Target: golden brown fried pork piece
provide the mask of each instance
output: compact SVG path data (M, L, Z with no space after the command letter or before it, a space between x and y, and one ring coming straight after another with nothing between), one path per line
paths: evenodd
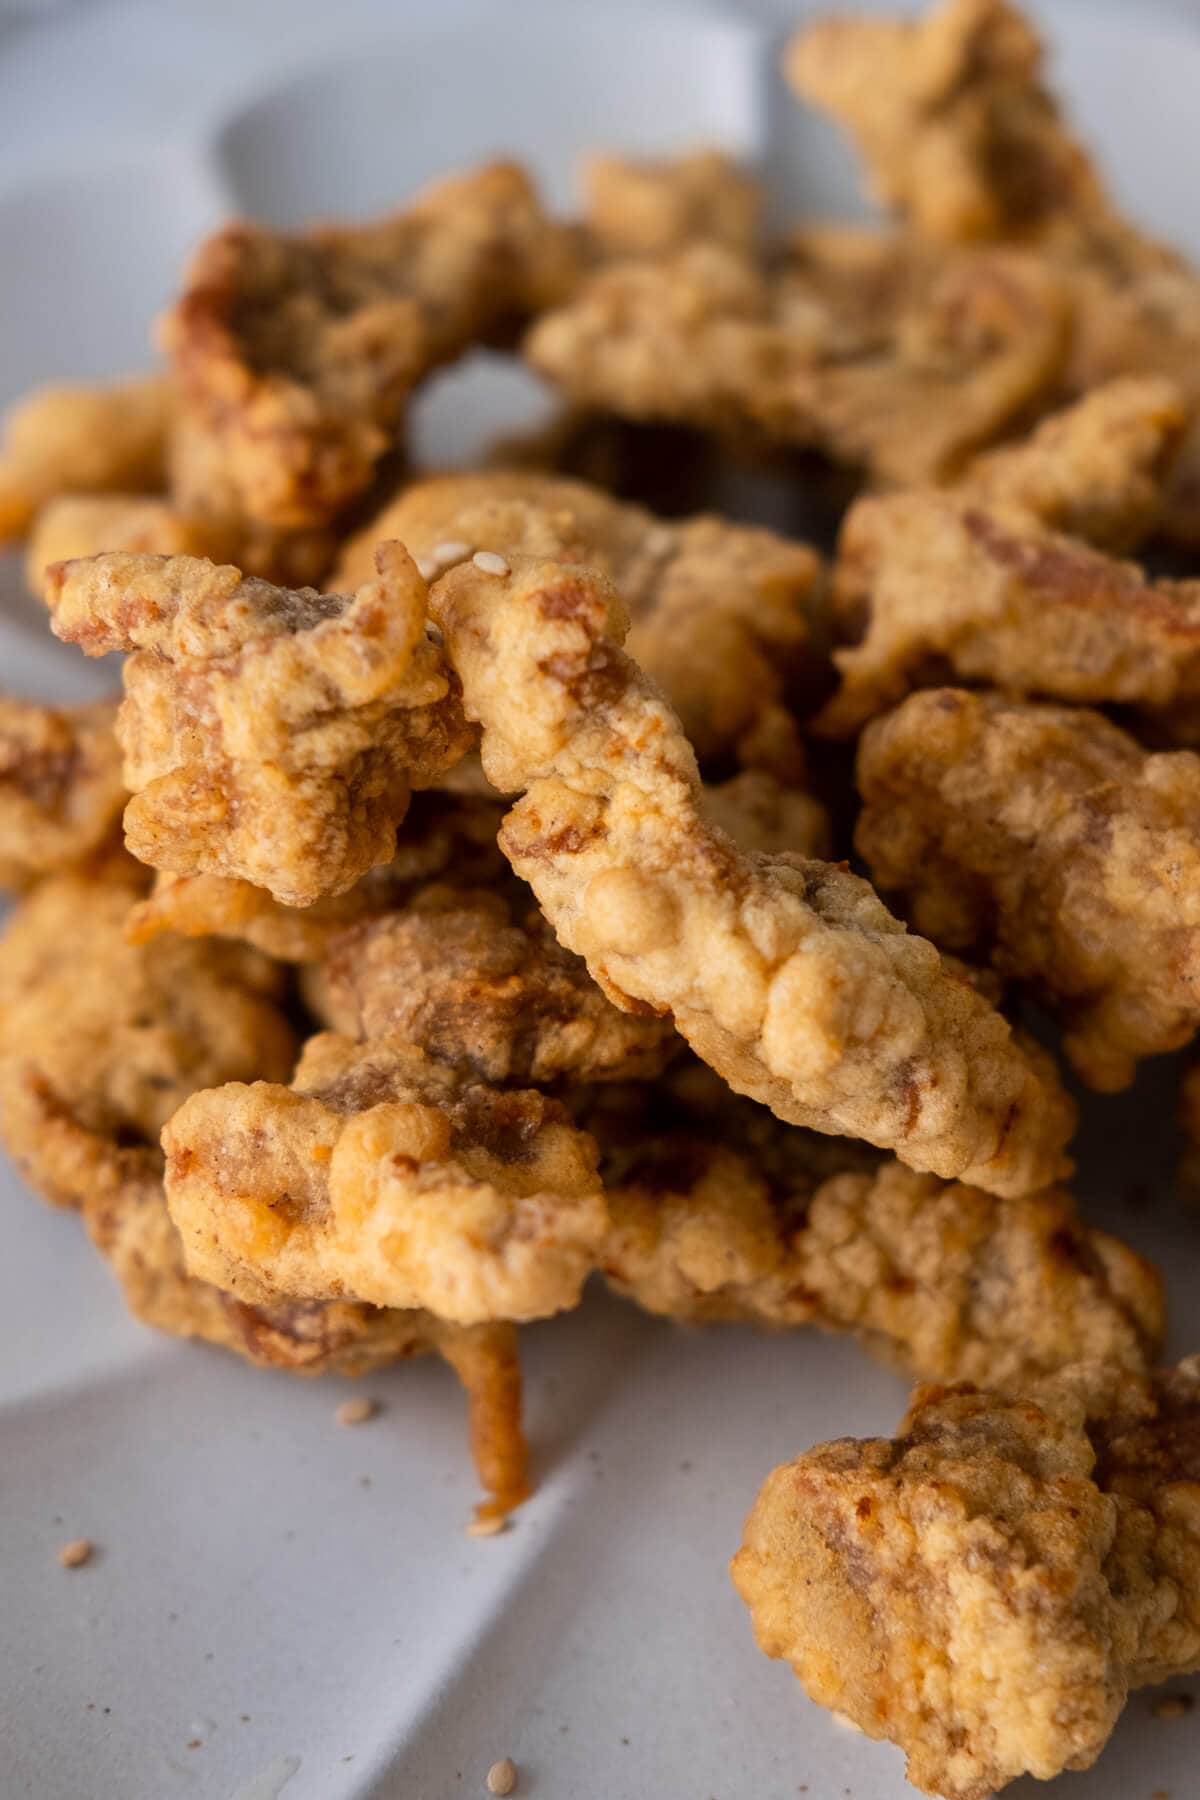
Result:
M377 548L378 577L350 596L281 589L201 560L110 554L48 571L48 601L56 634L96 656L116 649L133 653L124 668L125 697L118 720L126 781L133 795L125 814L126 842L142 862L180 875L213 874L250 881L286 904L300 906L349 889L368 868L390 860L412 787L426 786L461 756L470 741L444 660L425 632L426 586L400 545Z
M1129 1085L1139 1058L1177 1048L1194 1035L1200 1020L1200 758L1190 752L1151 753L1096 712L1025 703L950 688L919 693L866 729L858 756L858 780L864 803L855 840L882 892L897 897L913 927L949 949L978 956L990 953L1002 975L1028 983L1064 1023L1066 1054L1088 1084L1108 1092Z
M798 234L772 270L715 243L690 244L672 255L608 264L585 280L566 306L539 319L525 340L527 357L574 402L636 419L672 421L722 431L751 427L785 443L818 447L888 483L943 479L1046 393L1059 376L1067 348L1068 309L1058 281L1034 259L1010 250L948 252L889 234L841 226Z
M497 163L428 188L403 211L369 224L319 226L290 235L243 223L224 228L200 247L187 274L183 295L163 322L162 337L189 407L219 442L226 474L247 516L275 527L321 527L368 484L376 464L394 442L406 398L419 377L509 323L565 296L574 272L571 234L548 220L526 175L514 165Z
M223 540L219 543L203 521L184 514L167 498L133 494L67 494L55 498L38 512L29 538L25 567L27 585L34 594L45 597L45 571L54 563L88 557L108 551L125 551L140 554L207 556L221 557L230 546Z
M429 578L476 550L538 556L596 567L617 585L632 615L630 649L673 702L702 763L740 762L768 767L788 781L800 779L805 758L791 707L823 685L828 671L821 562L815 551L766 530L736 525L710 515L672 523L581 482L534 471L498 471L430 479L410 488L344 549L333 580L350 589L362 578L380 538L402 540Z
M121 773L121 752L115 736L116 701L100 701L72 707L55 707L0 696L0 888L21 888L38 877L82 861L117 838L118 822L127 796Z
M464 1078L398 1039L360 1045L330 1032L308 1041L291 1086L234 1083L191 1096L163 1130L169 1208L183 1239L188 1269L258 1306L284 1298L353 1298L376 1305L422 1308L459 1325L543 1317L575 1304L607 1227L593 1141L571 1125L562 1106L531 1090L499 1090Z
M1011 1398L966 1387L918 1389L896 1439L830 1442L773 1471L755 1502L731 1570L764 1653L787 1659L813 1698L906 1751L909 1780L946 1800L981 1800L1025 1772L1043 1779L1094 1763L1132 1689L1200 1667L1200 1358L1152 1377L1084 1362Z
M752 254L758 241L763 206L760 185L730 156L718 150L703 149L666 159L633 159L604 154L591 155L583 165L584 221L591 242L606 256L645 256L674 251L699 240L719 243L737 252Z
M1006 1388L1088 1356L1140 1369L1162 1344L1161 1284L1148 1264L1109 1234L1081 1227L1071 1197L1061 1190L1007 1202L912 1170L854 1145L783 1124L754 1103L733 1094L704 1066L684 1061L660 1083L598 1094L583 1116L601 1146L601 1166L612 1222L600 1265L611 1286L647 1310L692 1323L739 1321L780 1330L805 1326L854 1333L878 1357L924 1379L971 1379Z
M954 490L925 489L859 500L844 523L834 577L834 602L841 633L858 639L833 657L844 680L817 723L830 736L852 736L869 717L901 698L909 688L953 674L1006 689L1079 702L1122 702L1163 714L1200 696L1200 582L1152 581L1138 566L1106 556L1083 540L1120 544L1138 535L1152 514L1181 425L1178 401L1168 385L1151 380L1113 383L1040 427L1025 445L981 460Z
M162 487L166 436L172 405L171 385L163 375L147 375L109 384L44 388L34 392L9 413L0 452L0 544L24 537L39 508L61 495L80 492L149 491Z
M499 791L524 793L501 827L501 845L517 873L528 880L564 946L583 956L593 976L618 1005L672 1014L681 1033L726 1080L792 1122L893 1147L906 1162L1004 1193L1034 1192L1060 1174L1073 1111L1060 1090L1018 1049L1004 1020L970 988L947 973L929 942L908 935L868 886L842 867L792 856L746 855L704 819L694 758L677 722L655 689L619 647L625 624L618 594L602 577L580 568L522 559L503 576L464 563L437 582L430 601L463 684L465 709L483 725L483 766Z

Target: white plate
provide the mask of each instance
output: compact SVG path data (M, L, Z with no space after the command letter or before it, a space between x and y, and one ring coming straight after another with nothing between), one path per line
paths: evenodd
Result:
M488 1764L507 1753L520 1763L522 1796L747 1800L891 1800L906 1793L896 1752L843 1733L804 1700L787 1670L759 1658L724 1568L759 1480L774 1463L823 1436L891 1428L904 1388L839 1340L672 1332L597 1294L579 1314L526 1333L528 1409L540 1487L509 1533L486 1542L462 1534L475 1493L453 1378L433 1362L403 1367L365 1385L386 1404L378 1421L351 1433L334 1425L338 1388L258 1373L219 1353L157 1339L127 1319L75 1220L40 1209L5 1171L0 1300L0 1795L48 1800L351 1800L434 1800L480 1792ZM388 8L365 0L138 4L88 8L4 45L0 66L0 401L41 379L115 371L142 361L144 323L166 297L186 244L234 204L290 220L312 209L368 211L430 174L495 149L527 155L560 199L572 157L590 143L664 148L708 137L754 153L777 111L764 44L741 16L469 3ZM1122 18L1054 9L1063 83L1127 197L1153 224L1200 252L1200 216L1184 172L1195 164L1200 38L1142 13ZM1200 1223L1177 1212L1169 1190L1171 1071L1155 1069L1133 1094L1092 1107L1080 1186L1088 1210L1167 1263L1182 1347L1194 1347ZM1063 1784L1079 1800L1195 1795L1200 1717L1166 1725L1136 1696L1098 1770ZM2 684L48 695L92 692L108 678L48 641L9 564L0 621ZM831 211L852 194L848 160L823 127L793 118L770 158L780 190ZM508 405L512 380L493 371L483 385L449 384L428 425L442 452L470 440L479 393ZM81 1534L102 1547L93 1564L66 1575L53 1560L58 1544Z

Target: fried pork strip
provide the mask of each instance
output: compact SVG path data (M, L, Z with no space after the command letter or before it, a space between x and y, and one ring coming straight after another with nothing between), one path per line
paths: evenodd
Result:
M0 696L0 887L21 889L37 878L81 862L115 839L126 793L121 774L121 754L115 735L116 701L100 701L72 707L56 707Z
M41 507L61 495L82 492L153 491L163 484L166 436L173 403L170 382L162 375L145 375L107 384L51 387L34 391L9 412L0 449L0 545L23 538Z

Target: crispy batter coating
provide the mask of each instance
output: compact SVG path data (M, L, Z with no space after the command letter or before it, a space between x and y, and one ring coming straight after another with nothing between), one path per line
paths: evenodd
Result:
M1070 1104L1014 1044L1007 1024L978 994L943 970L936 951L893 919L869 886L842 867L796 857L745 854L704 819L694 758L676 720L655 689L618 647L625 620L612 585L591 571L526 559L502 577L462 564L436 584L430 602L463 685L466 711L483 725L483 767L500 791L524 791L502 826L501 845L517 873L528 880L564 946L583 956L594 978L620 1006L672 1014L683 1037L731 1084L790 1121L892 1147L905 1161L1003 1193L1033 1192L1058 1176L1072 1121Z
M273 527L321 527L368 485L376 463L393 443L407 396L420 376L520 317L563 298L574 275L571 234L548 219L527 176L516 165L497 163L427 188L404 211L368 224L318 226L291 235L244 223L223 228L200 247L187 274L183 294L162 324L162 339L190 408L219 441L225 473L246 515Z
M737 525L709 515L671 522L582 482L531 471L498 471L428 479L408 489L346 547L332 579L351 589L361 580L380 538L398 537L431 578L456 558L437 554L444 547L462 559L477 549L583 563L606 574L617 586L631 614L630 651L668 694L703 764L765 765L787 781L801 778L805 759L792 709L827 679L825 592L820 559L814 551L768 530Z
M125 696L118 721L127 783L133 795L125 814L126 844L144 863L182 875L213 874L250 881L286 904L300 906L349 889L368 868L390 860L412 787L427 785L461 756L470 740L444 659L425 633L426 587L401 546L377 548L378 577L350 596L285 590L195 558L110 554L48 570L48 601L56 634L98 656L117 649L133 653L124 668Z
M173 401L168 378L155 374L101 385L49 387L37 390L9 412L0 451L0 545L23 537L41 506L63 494L120 491L151 491L163 485L166 434Z
M1042 395L1058 376L1067 350L1068 308L1060 283L1035 259L1010 250L948 252L899 236L852 227L829 227L797 235L779 266L769 270L716 243L693 243L670 255L608 264L583 281L568 305L539 319L526 338L526 355L572 402L637 419L659 419L726 431L750 425L783 442L815 446L888 482L943 479Z
M167 498L132 494L64 494L48 502L37 514L27 546L25 572L27 585L32 593L45 598L47 567L58 562L89 557L107 551L125 551L139 554L212 556L221 561L230 546L226 540L208 528L205 521L185 514Z
M542 1317L574 1305L608 1223L591 1139L571 1125L562 1106L531 1090L499 1090L462 1077L398 1039L360 1045L330 1032L308 1041L291 1086L234 1083L191 1096L163 1130L169 1208L183 1239L189 1270L257 1306L282 1297L351 1298L382 1306L421 1308L461 1325Z
M896 1439L831 1442L772 1472L754 1505L731 1569L764 1653L788 1659L813 1698L905 1750L911 1782L948 1800L981 1800L1025 1772L1043 1779L1095 1762L1132 1688L1200 1667L1200 1359L1192 1358L1153 1378L1085 1362L1012 1398L967 1387L918 1389Z
M584 222L591 240L605 255L618 257L654 255L674 251L698 240L715 242L738 252L752 254L758 242L763 204L760 186L728 153L702 148L670 159L633 159L606 154L590 155L583 164Z
M38 877L83 861L115 839L126 792L121 773L121 752L115 735L116 701L99 701L71 707L56 707L0 696L0 888L21 888Z
M501 894L453 885L431 886L407 908L345 931L333 942L321 969L322 1017L333 1029L362 1040L397 1039L418 1047L464 1080L503 1086L648 1078L659 1071L675 1044L668 1020L618 1011L591 978L583 961L562 948L537 909L523 917Z
M858 640L834 654L843 682L817 723L830 736L852 736L868 718L901 698L910 687L953 674L1006 689L1084 703L1123 702L1159 713L1193 701L1200 695L1200 582L1152 581L1139 566L1100 553L1083 537L1118 543L1139 534L1151 514L1180 425L1178 402L1169 386L1151 380L1113 383L1040 427L1026 445L981 460L958 488L866 497L854 505L843 526L834 578L835 609L841 632Z
M724 782L704 787L703 806L709 822L733 840L743 852L772 855L790 853L809 858L828 857L831 843L831 826L827 810L816 797L798 788L785 786L764 770L751 767Z
M96 870L50 876L22 901L0 941L0 1106L4 1143L31 1185L56 1206L98 1202L159 1171L158 1133L174 1110L194 1089L233 1079L283 1078L291 1067L295 1042L278 1008L279 974L255 951L241 946L167 938L141 948L128 944L123 925L145 873L123 858Z
M915 695L866 729L858 757L858 780L864 803L855 840L882 892L897 897L913 927L950 949L993 958L1002 975L1028 983L1063 1022L1065 1051L1085 1082L1106 1092L1127 1086L1139 1058L1177 1048L1193 1036L1200 1020L1200 757L1190 752L1152 753L1096 712L1019 702L953 689L932 689Z
M728 1089L703 1066L685 1062L662 1083L600 1096L584 1116L601 1145L601 1170L613 1222L600 1265L611 1286L651 1312L698 1324L737 1320L780 1330L807 1325L854 1333L878 1357L924 1379L973 1380L1007 1388L1087 1356L1141 1369L1162 1343L1162 1287L1150 1266L1114 1237L1080 1226L1071 1196L1060 1190L1006 1201L907 1168L858 1146L790 1127Z

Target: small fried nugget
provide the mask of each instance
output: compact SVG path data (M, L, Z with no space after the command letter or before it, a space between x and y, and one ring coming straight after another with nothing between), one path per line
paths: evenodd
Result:
M588 157L583 165L584 223L590 240L605 256L644 256L673 251L697 240L719 243L737 252L752 253L758 243L763 205L761 187L733 157L715 149L702 149L665 159L634 159L599 153Z
M1072 1198L1061 1189L1007 1201L906 1168L861 1146L790 1127L726 1088L710 1070L685 1060L663 1082L597 1096L582 1116L601 1146L601 1173L613 1222L599 1265L610 1285L648 1311L691 1323L746 1322L774 1330L804 1326L854 1334L880 1359L922 1379L973 1380L1007 1388L1086 1357L1140 1369L1162 1344L1162 1287L1150 1266L1119 1240L1080 1224Z
M127 797L121 771L121 754L115 733L117 701L99 701L71 707L56 707L0 696L0 887L21 889L37 878L83 861L116 840L120 816Z
M470 740L441 652L425 634L426 587L401 546L384 544L376 552L378 576L351 596L282 589L198 559L110 554L48 570L48 599L55 633L93 655L130 651L118 724L131 800L125 812L126 843L143 862L179 875L215 874L250 881L287 905L302 906L349 889L367 869L390 860L412 788L426 786L462 756Z
M183 294L162 322L161 337L188 406L219 443L223 471L245 515L273 528L320 528L368 486L376 464L394 443L406 398L420 376L510 323L564 297L574 276L575 254L570 232L548 219L526 174L513 164L497 163L429 187L401 212L368 224L318 226L291 235L244 223L226 227L201 245L187 273Z
M911 1782L948 1800L982 1800L1026 1772L1043 1780L1096 1761L1132 1689L1200 1668L1200 1357L1153 1376L1082 1362L1011 1397L967 1387L917 1389L896 1439L840 1440L820 1446L770 1474L750 1514L731 1571L765 1654L787 1659L813 1699L905 1750Z
M37 390L9 412L0 449L0 545L23 538L39 509L62 494L157 490L163 486L166 435L174 402L171 385L164 375L148 375L96 386L62 386Z
M829 674L825 593L820 557L811 549L767 530L732 524L711 515L669 522L586 483L531 471L499 471L432 478L409 488L345 548L332 580L351 589L361 580L380 538L398 537L431 578L475 551L539 556L596 567L617 585L631 613L630 650L666 691L703 763L764 765L786 780L798 781L805 760L793 710L826 685Z
M182 1236L189 1271L259 1306L283 1297L351 1298L381 1306L420 1308L461 1325L542 1317L575 1305L608 1223L591 1138L572 1126L563 1107L533 1090L500 1090L466 1079L399 1039L362 1044L329 1032L308 1041L291 1086L234 1083L192 1095L163 1131L168 1205Z
M562 943L585 959L593 976L619 1006L672 1014L681 1034L737 1091L749 1094L790 1122L891 1147L908 1163L1009 1195L1035 1191L1061 1174L1073 1110L1055 1081L1023 1055L1004 1020L974 990L945 971L932 944L907 934L866 883L839 866L790 855L747 855L705 819L693 753L661 695L619 647L626 626L619 596L601 576L577 567L521 559L503 576L463 563L436 583L430 602L463 685L466 712L481 723L483 768L500 791L524 794L506 817L499 842L517 873L529 882Z

